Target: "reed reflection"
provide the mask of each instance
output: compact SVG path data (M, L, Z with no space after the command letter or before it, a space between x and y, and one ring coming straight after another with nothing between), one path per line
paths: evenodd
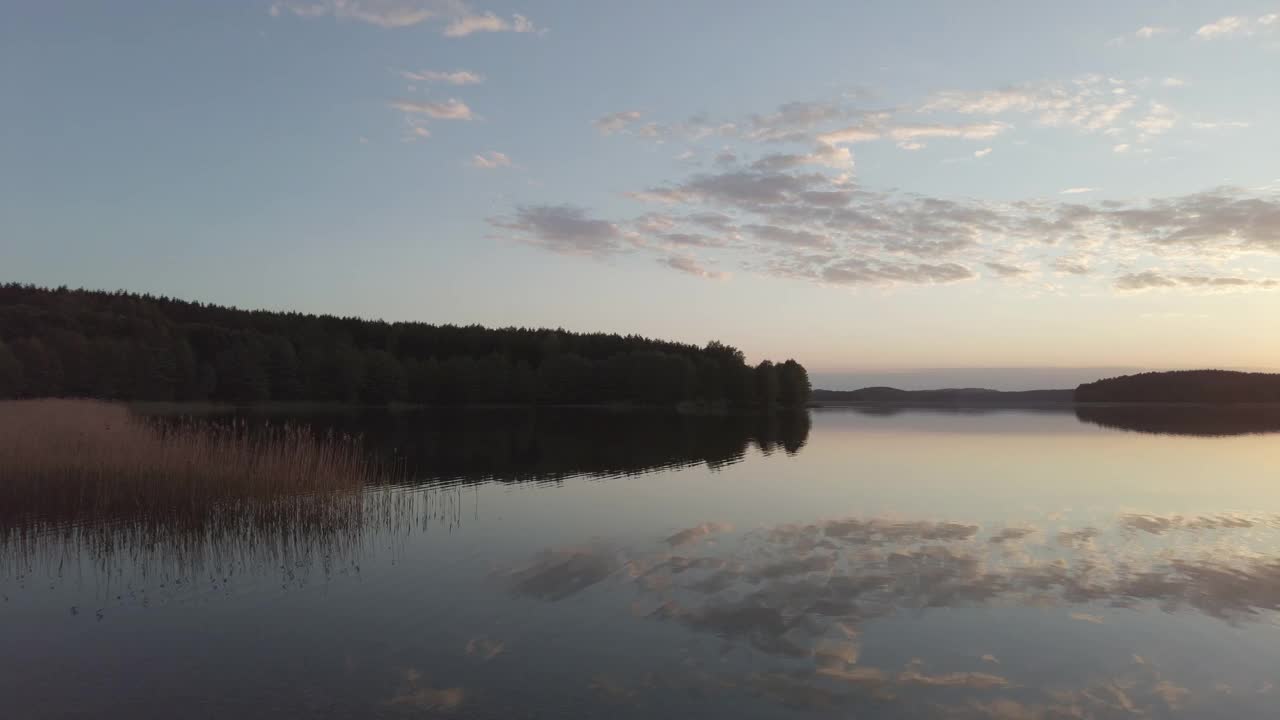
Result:
M369 451L402 464L410 482L440 481L521 483L526 482L553 482L579 476L618 477L698 465L715 469L740 462L752 447L766 454L778 451L796 455L808 441L811 423L806 411L785 411L770 413L709 415L640 410L491 408L467 410L338 410L300 414L291 410L285 417L319 432L360 436ZM271 426L280 416L276 410L241 411L232 417L255 426Z
M214 576L279 569L289 583L318 567L324 574L357 567L363 549L379 540L438 525L454 528L463 521L461 486L484 482L557 482L576 476L613 477L702 464L713 470L742 460L752 446L763 452L798 453L808 439L809 419L806 413L710 416L631 412L561 411L407 412L367 411L281 415L273 412L207 413L200 416L132 413L123 406L89 400L0 403L0 465L7 473L0 491L0 569L18 578L42 567L178 577L209 572Z

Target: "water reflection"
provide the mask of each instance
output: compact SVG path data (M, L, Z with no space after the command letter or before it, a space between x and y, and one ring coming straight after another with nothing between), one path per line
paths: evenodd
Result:
M1154 434L1216 437L1280 432L1280 406L1209 406L1175 405L1157 407L1129 405L1080 405L1075 408L1076 417L1081 421L1106 428Z
M556 483L576 476L617 477L697 465L716 470L741 461L753 447L762 453L798 453L807 441L811 420L806 412L747 415L692 415L646 412L488 410L435 412L342 411L282 415L268 410L204 414L194 420L211 428L211 435L260 433L264 448L280 436L281 422L290 421L290 436L359 438L360 449L379 466L395 469L338 491L301 492L291 485L254 482L221 488L206 501L192 493L138 503L136 483L95 483L89 493L50 492L46 482L10 486L0 517L0 572L20 579L40 568L80 568L100 575L127 570L138 578L207 575L228 580L238 574L279 570L286 584L302 584L316 570L324 577L358 568L364 547L436 524L455 528L464 519L462 486L483 483ZM164 433L167 428L187 434L199 428L191 416L148 415Z
M1146 438L1081 424L1072 412L971 416L929 411L889 418L835 410L818 412L811 442L807 417L707 417L603 412L343 413L307 417L308 427L363 435L368 453L402 460L408 479L365 487L359 494L308 496L316 522L255 528L252 513L223 512L214 525L91 517L0 548L17 581L0 573L0 632L17 650L0 668L0 695L31 716L141 716L198 695L217 699L218 714L377 717L798 717L1058 719L1272 716L1280 593L1280 502L1270 492L1267 437L1225 442ZM89 680L58 693L42 680L72 675ZM635 475L667 468L682 470L604 483L591 478ZM35 504L6 517L38 516ZM183 661L174 646L200 649Z
M901 615L938 611L1020 607L1053 613L1062 620L1103 626L1128 620L1117 612L1197 613L1232 624L1275 619L1280 607L1280 516L1223 514L1192 516L1124 513L1106 527L1056 528L1027 525L986 528L967 522L851 517L798 525L788 524L737 532L727 523L705 522L644 547L620 548L602 541L547 550L501 575L509 592L546 601L561 601L590 592L599 601L613 596L610 586L632 590L627 613L716 638L725 648L772 660L769 671L718 679L787 706L822 709L888 702L902 712L933 706L946 717L1046 718L1118 717L1171 711L1193 702L1191 691L1168 680L1140 657L1124 674L1096 685L1070 688L1069 678L1044 688L992 668L1000 659L975 652L972 667L929 671L919 658L900 668L877 666L864 660L860 640L870 627ZM985 695L947 706L959 690ZM1175 542L1175 535L1191 536L1195 542Z
M714 469L740 462L752 447L766 454L779 451L794 455L806 445L812 420L807 412L707 415L633 410L577 409L379 410L375 409L320 411L305 414L269 409L238 412L234 417L262 423L273 422L283 411L292 422L303 422L318 431L361 436L370 450L403 462L411 477L418 481L495 482L554 482L577 476L616 477L698 465Z

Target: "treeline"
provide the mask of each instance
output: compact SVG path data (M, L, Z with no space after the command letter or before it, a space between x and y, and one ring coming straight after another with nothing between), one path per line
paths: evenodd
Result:
M970 388L927 390L905 390L888 387L868 387L850 391L813 390L812 399L818 402L844 402L922 404L1025 404L1071 402L1073 398L1073 390L1000 391L988 389Z
M1080 385L1075 392L1076 402L1140 402L1247 403L1280 403L1280 374L1254 373L1217 370L1194 370L1190 371L1152 372L1111 378Z
M700 404L712 407L802 406L812 392L805 368L793 360L747 365L740 350L714 341L704 347L624 335L539 329L392 323L349 317L245 310L133 293L41 288L28 285L0 284L0 398L69 396L148 401L411 403L447 405L499 403L536 404L628 403L646 405Z

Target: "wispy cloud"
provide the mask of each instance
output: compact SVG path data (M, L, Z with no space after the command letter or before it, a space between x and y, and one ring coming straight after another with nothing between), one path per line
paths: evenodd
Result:
M639 120L642 115L639 111L633 110L610 113L596 120L593 124L596 130L603 135L610 135L621 131L629 126Z
M451 98L445 101L433 102L428 102L408 100L395 100L390 103L391 107L405 113L421 115L434 119L443 120L473 120L474 116L469 106L459 100Z
M513 163L506 154L496 151L489 151L472 156L470 163L473 167L481 169L494 169L508 167L512 167Z
M1244 121L1218 121L1214 122L1208 121L1195 121L1190 124L1192 128L1204 130L1233 129L1239 129L1251 127L1251 123Z
M447 25L443 33L447 37L464 37L475 33L486 32L503 32L526 33L538 32L538 28L526 17L518 14L513 15L509 20L490 12L480 14L469 14L458 17Z
M993 152L993 150L990 146L976 151L975 150L973 154L975 158L981 158L985 157Z
M993 261L988 261L983 264L996 275L1001 278L1015 278L1025 276L1031 272L1024 267Z
M1179 116L1167 106L1157 102L1151 102L1146 115L1132 123L1139 132L1138 138L1139 142L1145 142L1156 136L1164 133L1173 128Z
M1072 127L1087 131L1100 131L1114 126L1136 103L1125 83L1091 75L1068 82L1050 82L1026 84L995 90L966 91L950 90L936 93L920 108L926 112L954 112L963 114L997 116L1012 113L1031 114L1041 125L1053 127Z
M509 232L509 237L554 252L572 255L603 256L619 252L627 246L627 237L616 223L591 217L585 209L570 205L519 206L512 218L492 218L488 221L492 226Z
M430 83L443 83L458 86L479 84L484 81L484 77L480 74L465 70L449 71L439 71L423 70L421 71L404 71L400 74L406 79L417 82Z
M1213 22L1201 26L1195 33L1197 37L1204 39L1212 39L1236 35L1249 34L1253 22L1248 18L1240 16L1225 16Z
M1072 195L1094 192L1097 189L1090 187L1070 187L1072 188L1067 188L1061 191L1061 194Z
M1117 278L1115 284L1119 290L1134 291L1160 289L1189 288L1226 291L1274 289L1280 286L1280 281L1273 279L1255 279L1233 276L1179 275L1169 275L1156 271L1144 271L1124 275Z
M385 28L404 28L426 23L440 23L442 34L448 37L462 37L479 32L503 32L526 33L541 31L526 16L516 14L507 19L490 12L475 12L464 0L278 0L270 6L269 13L276 17L290 15L302 18L332 17L336 19L361 22Z
M1165 26L1146 25L1141 27L1129 34L1117 36L1111 39L1108 44L1115 47L1124 46L1129 40L1147 41L1163 35L1167 35L1173 32L1173 29Z
M1257 35L1269 35L1280 30L1280 13L1270 13L1255 18L1244 16L1226 16L1200 27L1195 33L1195 37L1202 40L1211 40L1235 37L1251 37Z
M691 257L682 255L672 255L658 260L659 263L672 269L706 279L723 280L729 277L728 273L710 270L704 267Z

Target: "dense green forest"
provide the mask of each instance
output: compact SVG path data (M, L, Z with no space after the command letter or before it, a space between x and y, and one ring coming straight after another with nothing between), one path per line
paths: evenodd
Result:
M41 288L28 285L0 284L0 398L69 396L154 401L409 403L453 405L488 403L697 405L738 408L804 405L812 392L805 368L793 360L747 365L740 350L714 341L703 347L631 336L538 329L393 323L348 317L245 310L133 293Z
M1280 402L1280 374L1254 373L1218 370L1190 370L1192 371L1151 372L1106 379L1080 385L1074 393L1076 402L1190 402L1213 403L1269 403Z

